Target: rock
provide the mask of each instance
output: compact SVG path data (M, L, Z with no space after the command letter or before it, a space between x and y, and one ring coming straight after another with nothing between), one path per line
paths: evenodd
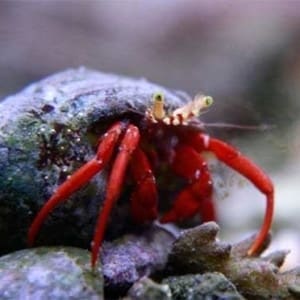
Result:
M287 285L289 293L296 299L299 299L300 297L300 268L299 266L287 271L280 274L280 277L282 281L285 285Z
M96 271L92 273L90 262L90 252L76 248L66 247L42 247L18 251L0 258L0 299L20 299L27 296L31 299L67 299L71 296L75 299L102 299L103 280L105 280L106 293L118 297L125 294L128 288L144 276L151 276L163 270L167 262L167 258L174 240L174 234L159 226L154 226L140 235L127 234L111 242L105 242L101 253L102 267L97 264Z
M146 277L143 277L133 285L130 289L128 293L128 300L158 300L156 299L163 300L172 300L171 294L171 290L167 284L158 284Z
M0 299L5 300L29 299L32 300L49 299L53 300L76 299L80 300L84 299L99 300L103 299L103 283L102 272L100 267L92 273L90 267L90 256L88 251L69 247L43 247L39 248L18 251L7 255L0 258Z
M193 228L182 231L180 235L174 243L169 259L169 264L177 271L187 273L202 273L213 270L216 271L222 271L230 256L231 246L227 243L223 243L216 240L216 236L219 230L219 228L217 224L213 222L209 222Z
M223 300L240 300L244 299L239 293L234 286L223 274L219 273L208 273L201 275L200 274L194 275L187 275L171 277L163 280L163 283L169 285L172 293L172 300L182 300L186 299L195 300L204 300L208 299Z
M174 235L162 228L154 226L140 236L132 235L126 235L112 242L104 242L102 253L103 273L105 280L105 284L108 289L118 291L126 290L141 278L145 276L150 276L164 269L167 262L168 254L170 253L172 244L175 239Z
M221 242L217 239L217 234L220 228L213 222L209 222L191 229L185 230L177 239L169 256L168 262L170 274L177 274L215 272L219 272L225 275L236 287L241 294L248 299L293 299L294 295L298 293L300 278L299 273L297 269L286 272L280 272L280 267L289 251L276 251L266 256L251 257L247 256L247 250L255 238L254 236L234 245ZM263 248L264 250L270 242L270 236Z

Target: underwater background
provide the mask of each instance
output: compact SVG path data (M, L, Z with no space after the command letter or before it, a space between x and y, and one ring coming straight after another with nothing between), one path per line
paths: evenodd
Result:
M300 2L294 1L216 1L178 0L129 1L45 1L41 3L34 1L2 1L0 7L0 99L20 91L26 86L47 76L65 69L83 66L104 72L114 73L138 78L142 77L173 90L182 90L193 96L200 91L213 97L214 105L200 118L207 123L231 123L241 125L245 129L208 128L208 132L233 144L250 157L270 175L275 185L275 211L271 249L291 249L283 268L287 269L300 263L300 224L299 220L300 206L300 118ZM210 163L216 183L216 197L222 238L231 241L236 241L255 231L262 218L265 205L263 196L243 178L212 159ZM258 126L253 130L247 130L248 125Z

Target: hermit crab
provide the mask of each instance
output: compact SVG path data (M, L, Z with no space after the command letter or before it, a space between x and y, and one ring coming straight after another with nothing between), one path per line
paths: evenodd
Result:
M93 81L92 87L82 86L79 94L71 94L68 101L70 106L84 100L88 106L89 96L97 94L99 102L117 105L116 98L122 98L121 107L118 118L113 118L106 132L99 136L99 141L94 155L64 181L54 192L35 217L28 232L29 245L33 245L42 224L55 207L84 186L98 173L108 168L109 172L107 180L103 205L100 210L92 244L91 265L95 266L111 212L122 191L123 187L128 180L132 181L134 186L130 199L131 213L136 222L152 221L159 217L161 223L174 222L192 217L197 214L201 215L203 221L215 220L216 216L213 200L213 184L210 171L205 160L202 156L202 152L211 151L218 159L250 180L266 197L266 211L262 227L254 242L248 251L248 255L253 255L259 251L269 231L273 217L274 195L273 184L267 175L248 158L227 143L206 134L198 118L202 111L212 104L212 98L204 95L198 95L192 100L182 99L174 101L169 105L168 100L172 99L169 91L143 81L132 81L118 77L103 76L98 83ZM186 184L175 197L172 208L160 217L157 208L159 199L156 183L156 176L161 164L170 170L174 177L181 177L186 180ZM130 96L140 97L139 108L132 106ZM86 71L78 71L77 77L82 77ZM96 117L92 114L95 123L100 116L99 110ZM99 89L106 93L99 94Z
M29 224L28 242L33 245L43 222L47 219L43 227L48 233L39 235L43 242L52 243L50 228L58 228L53 233L57 243L78 239L75 245L86 246L93 227L93 221L100 210L92 247L91 264L95 266L104 234L114 227L114 222L106 229L111 213L116 211L119 204L130 197L131 218L140 223L150 222L157 218L163 223L180 221L199 214L203 221L215 220L216 216L213 200L213 185L211 175L202 153L207 151L213 152L218 159L250 180L266 197L266 211L262 227L248 253L252 255L259 251L271 226L273 211L273 184L265 173L250 160L229 144L207 135L198 116L213 102L210 97L199 95L193 99L142 79L136 79L80 68L60 72L31 85L19 93L3 100L0 105L0 235L5 242L0 244L0 251L3 253L24 247L25 230ZM182 184L171 195L173 207L161 216L157 206L166 200L161 194L161 179L169 175L171 184L180 179ZM67 207L63 206L54 210L56 206L70 198ZM92 208L79 205L93 202ZM68 210L62 219L61 208ZM76 205L76 212L69 218L74 210L72 205ZM51 213L51 218L46 217Z

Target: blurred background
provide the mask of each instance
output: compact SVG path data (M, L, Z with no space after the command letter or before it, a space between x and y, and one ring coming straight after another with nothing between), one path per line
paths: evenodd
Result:
M18 91L28 84L55 72L72 67L85 66L103 71L116 73L134 77L143 77L172 89L185 91L192 96L201 91L214 97L216 103L202 119L206 122L223 122L258 126L257 130L216 129L208 128L209 132L233 144L239 148L270 174L276 186L276 205L272 249L291 249L286 266L290 267L300 262L300 224L299 220L300 212L300 120L300 1L201 1L197 0L107 1L12 1L0 0L0 99ZM236 240L257 229L262 219L265 204L264 197L241 177L212 161L211 165L216 181L216 195L222 229L221 236L230 240ZM265 130L258 129L265 125L270 126Z

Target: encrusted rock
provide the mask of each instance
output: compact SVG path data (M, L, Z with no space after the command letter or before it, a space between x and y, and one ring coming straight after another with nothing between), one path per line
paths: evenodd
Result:
M212 222L210 223L206 223L200 226L188 230L184 230L174 244L169 259L170 264L176 268L176 270L186 273L193 272L191 273L199 272L203 273L212 270L212 265L215 271L220 271L224 269L224 266L229 258L231 249L231 245L219 242L215 239L219 229L218 225Z
M160 227L155 226L147 231L145 231L142 236L132 235L126 235L110 243L108 242L104 243L102 252L101 252L103 267L103 273L105 280L105 284L109 289L119 291L128 289L131 285L142 277L152 275L164 269L166 265L168 256L171 250L171 246L175 238L173 234Z
M156 299L163 300L171 300L175 298L171 297L171 292L170 287L166 284L158 284L146 277L143 277L133 285L130 289L128 293L128 300L158 300Z
M208 273L201 275L200 274L194 275L187 275L171 277L163 280L163 283L169 285L172 293L172 299L175 300L184 300L182 299L199 300L213 299L218 300L240 300L245 299L239 293L234 286L223 274L219 273Z
M101 257L103 268L99 263L93 273L90 263L90 252L76 248L66 247L43 247L15 252L0 258L0 299L22 299L23 295L32 299L71 299L102 299L103 280L102 273L105 279L106 292L117 296L124 295L130 286L144 276L150 276L164 269L167 262L167 258L172 244L175 239L174 234L159 226L154 226L140 235L127 234L112 242L105 242L102 248Z
M288 251L276 251L265 257L248 257L246 253L255 236L247 239L235 245L220 242L216 238L219 228L215 222L210 222L184 231L175 242L168 262L170 271L177 274L213 272L217 271L223 273L237 287L238 291L248 299L294 299L295 295L299 295L299 289L300 277L297 269L282 273L280 273L280 268ZM265 249L271 239L265 242Z
M23 250L9 254L0 258L0 300L24 299L37 300L43 299L44 300L62 300L67 299L80 300L84 299L99 300L103 299L103 281L101 269L100 267L92 273L90 267L90 255L88 251L69 247L43 247L33 249Z

